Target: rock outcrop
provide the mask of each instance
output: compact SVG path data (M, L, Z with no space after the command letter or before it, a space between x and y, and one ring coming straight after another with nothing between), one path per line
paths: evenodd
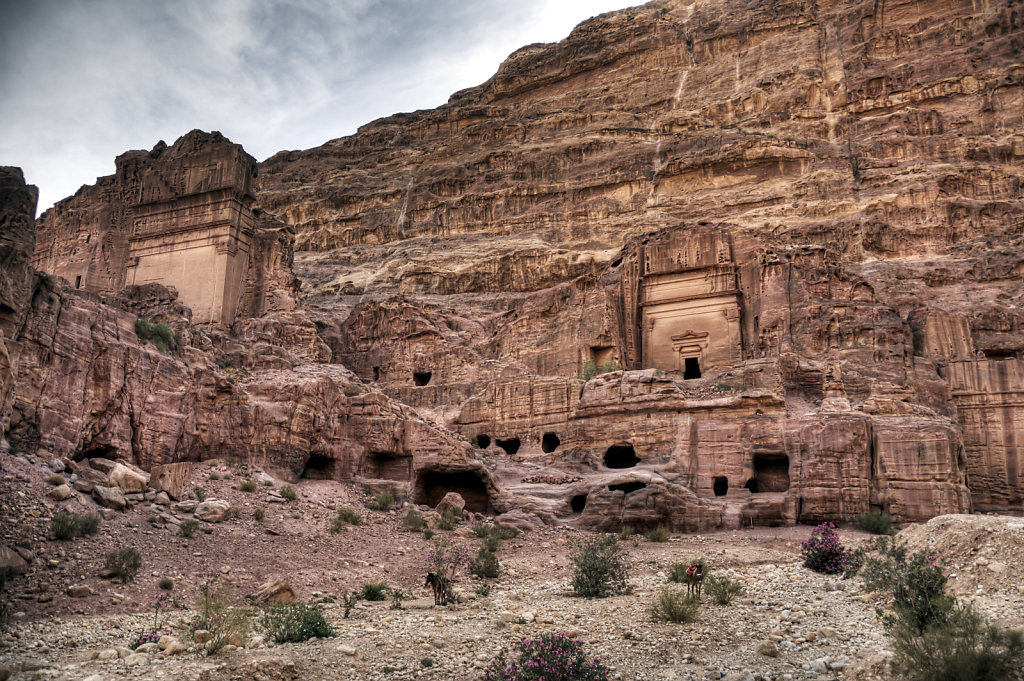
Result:
M760 2L657 0L587 21L559 44L529 46L511 55L490 80L434 109L385 118L313 150L281 152L254 169L244 151L216 135L193 132L169 147L122 155L116 173L43 214L35 263L71 279L73 263L88 263L89 294L67 285L36 286L19 330L11 439L62 456L120 458L143 466L234 455L282 476L358 480L432 506L456 492L470 511L601 529L666 525L679 529L850 520L869 509L886 510L902 521L977 510L1024 512L1024 314L1024 119L1024 11L1016 1L927 5L902 1ZM232 318L214 327L195 327L194 299L157 284L124 289L129 238L159 201L182 210L182 227L195 230L230 185L240 231L248 234ZM192 177L193 155L223 153L233 161L167 195L153 177ZM175 346L165 355L134 334L137 315L172 326Z

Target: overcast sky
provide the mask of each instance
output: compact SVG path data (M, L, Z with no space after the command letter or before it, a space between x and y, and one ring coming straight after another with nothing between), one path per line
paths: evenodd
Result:
M529 43L561 41L577 23L597 14L637 4L641 0L29 0L0 3L0 165L22 166L28 182L40 188L39 212L100 176L114 173L113 157L129 149L149 149L160 139L170 143L191 129L219 130L261 161L281 149L305 149L354 132L359 125L389 114L439 106L455 91L485 82L509 53Z

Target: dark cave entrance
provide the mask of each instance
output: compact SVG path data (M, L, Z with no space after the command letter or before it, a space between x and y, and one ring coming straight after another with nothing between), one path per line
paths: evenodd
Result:
M627 494L643 489L647 487L646 483L635 481L631 482L627 482L614 484L608 486L609 491L621 491Z
M606 468L619 469L635 467L639 463L640 459L636 456L635 450L630 443L625 445L614 445L608 448L603 459Z
M713 485L714 496L725 496L728 491L728 478L724 476L718 476L714 478Z
M586 506L588 494L580 494L573 496L570 500L570 506L573 512L577 514L582 513Z
M541 444L543 453L553 453L560 445L560 438L553 432L548 432L543 435Z
M310 455L305 465L300 477L303 479L330 480L335 478L336 460L319 455Z
M426 386L430 382L432 375L432 371L415 371L413 374L414 385L419 386Z
M684 380L697 379L701 378L701 370L699 360L697 357L687 357L684 361Z
M489 497L486 486L478 474L471 471L448 472L436 471L425 471L420 475L415 487L415 502L433 507L449 492L455 492L461 495L466 502L465 508L470 511L480 513L490 513L491 509Z
M489 447L491 443L491 439L488 435L484 434L478 434L476 437L477 446L482 449L485 449Z
M106 459L116 461L117 459L117 450L113 447L106 445L101 445L80 451L73 456L72 460L76 462L96 458Z
M780 492L786 492L790 488L789 465L789 457L784 454L755 454L753 459L754 471L754 478L748 481L745 487L753 493Z
M380 377L380 367L375 365L372 369L373 375L373 380L375 381L379 381Z
M399 456L391 452L371 452L364 461L363 473L365 477L397 481L407 481L412 479L412 456Z
M520 441L518 437L514 437L509 439L497 439L495 443L509 455L513 455L516 454L520 447Z

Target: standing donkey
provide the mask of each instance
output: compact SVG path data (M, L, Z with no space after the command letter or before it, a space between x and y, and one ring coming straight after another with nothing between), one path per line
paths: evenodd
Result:
M695 563L690 565L686 572L686 576L687 592L688 596L695 593L699 601L701 594L701 590L704 574L704 567L703 563Z

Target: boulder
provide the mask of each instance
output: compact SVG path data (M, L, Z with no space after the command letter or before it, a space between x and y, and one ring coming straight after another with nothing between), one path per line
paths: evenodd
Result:
M295 601L295 595L292 589L286 580L280 579L265 582L256 592L252 597L256 602L263 603L289 603Z
M159 491L166 492L173 500L179 500L183 498L189 487L192 466L191 462L180 462L152 466L149 485Z
M74 491L66 484L62 484L50 490L46 496L51 499L57 501L63 501L68 499L74 495Z
M25 559L17 552L0 543L0 574L23 573L27 571L28 565Z
M227 518L231 508L229 502L223 500L213 499L209 499L200 503L195 509L194 514L197 519L207 522L213 523L220 522Z
M448 492L434 508L438 513L443 515L447 511L452 510L456 512L460 517L464 510L466 503L464 498L459 494L455 492Z
M66 592L69 597L76 598L83 598L91 596L96 592L88 585L73 585L67 588Z
M101 458L93 458L88 460L89 466L93 469L99 471L108 476L112 470L118 465L118 462L109 459Z
M127 507L127 502L123 494L119 488L99 485L96 485L92 492L93 497L99 505L112 510L121 510Z
M145 491L148 481L147 476L132 469L120 463L115 463L114 467L108 472L108 481L111 486L115 486L125 493L141 493Z

